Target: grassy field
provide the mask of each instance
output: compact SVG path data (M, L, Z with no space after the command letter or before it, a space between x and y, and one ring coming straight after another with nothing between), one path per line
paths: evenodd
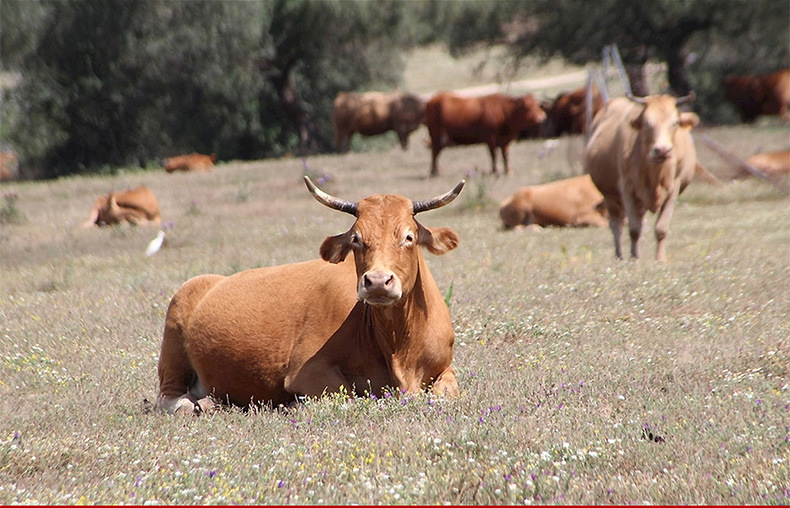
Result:
M502 232L497 213L499 202L521 185L544 182L580 173L581 138L563 138L551 154L541 141L522 141L511 148L511 176L490 177L488 150L481 146L446 149L439 158L443 176L428 180L430 158L420 129L406 152L377 140L371 152L243 163L225 162L208 174L166 174L162 171L126 171L114 176L68 178L48 182L3 184L0 194L17 194L0 203L0 504L409 503L786 504L790 503L790 229L787 198L768 183L752 180L716 187L697 181L682 195L671 225L667 264L655 263L651 215L640 262L614 260L609 229L552 229L536 232ZM462 177L469 183L454 204L420 216L426 226L450 226L461 235L460 248L443 256L426 255L440 289L448 294L456 336L454 363L463 397L439 401L427 395L380 399L318 399L289 412L225 409L196 418L164 416L148 410L158 388L156 368L168 299L186 279L200 273L228 274L244 269L316 258L323 238L346 230L353 219L317 204L300 181L304 172L326 180L325 190L350 200L385 191L422 199L448 190ZM140 184L148 185L159 199L164 221L173 221L164 248L150 259L142 253L158 229L146 227L81 228L96 195ZM706 133L740 155L788 146L788 131L773 124L710 128ZM701 161L719 177L731 172L713 153L699 147Z

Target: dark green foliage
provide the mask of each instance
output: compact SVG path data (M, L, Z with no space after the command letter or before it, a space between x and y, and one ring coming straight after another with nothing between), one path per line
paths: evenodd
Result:
M2 104L2 141L13 145L24 162L21 168L24 177L49 177L126 166L148 166L161 158L188 152L216 153L219 159L253 159L300 151L329 150L332 137L331 104L337 91L369 86L392 86L399 74L403 2L277 0L243 2L152 0L86 0L33 2L33 15L16 0L2 1L3 66L21 73L20 85L10 90ZM31 34L15 28L31 19Z
M790 2L783 0L659 0L651 2L624 0L534 0L513 6L513 2L488 2L477 8L477 20L486 19L499 3L514 9L510 22L501 24L500 32L486 33L479 30L480 22L470 23L476 17L467 13L454 19L452 32L466 33L448 39L457 51L470 44L484 40L497 42L506 36L515 41L513 45L515 57L540 56L546 59L559 55L578 65L600 60L602 49L609 44L617 44L630 75L635 93L659 93L667 90L649 90L641 78L642 66L649 60L667 62L667 79L671 92L681 95L693 88L699 97L697 110L707 119L726 119L726 106L719 107L723 100L721 79L725 74L735 72L766 72L790 65Z

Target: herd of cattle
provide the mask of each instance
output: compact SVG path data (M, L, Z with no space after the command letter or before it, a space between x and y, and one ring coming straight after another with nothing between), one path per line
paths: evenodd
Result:
M185 282L172 299L168 309L158 369L160 385L156 408L169 413L200 413L219 401L244 406L251 404L289 405L297 396L318 396L330 392L381 394L388 387L407 393L430 389L438 395L458 396L458 387L451 362L454 335L448 309L424 259L421 246L433 254L443 254L458 246L459 236L450 228L426 228L414 216L450 203L462 191L464 181L443 195L420 202L397 195L373 195L355 203L328 195L304 177L309 192L324 206L353 215L357 219L348 231L325 239L319 249L321 260L247 270L230 276L200 275ZM585 132L584 175L519 189L502 202L498 213L506 229L522 226L610 226L616 257L623 258L620 243L623 225L628 225L632 258L639 258L639 241L647 210L656 214L657 261L666 261L666 239L676 200L699 170L691 129L699 123L699 116L682 109L695 98L660 95L615 98L606 102L599 96L591 98L595 114L588 128L586 120L586 90L575 90L542 107L531 95L517 98L496 94L473 98L442 92L426 100L410 94L339 94L334 104L337 149L347 150L351 134L375 135L393 129L406 149L409 134L425 123L430 136L431 175L438 174L437 158L443 147L487 143L496 174L496 149L501 151L505 173L509 173L507 146L517 138ZM743 107L742 118L753 120L756 114L780 114L785 121L790 100L790 70L768 76L759 86L753 81L727 81L728 99ZM146 186L97 197L85 227L126 221L136 224L161 223L157 200ZM165 170L211 170L216 157L196 154L165 160ZM766 172L790 172L790 151L754 156L749 163ZM788 93L778 99L769 93L776 82L784 83Z

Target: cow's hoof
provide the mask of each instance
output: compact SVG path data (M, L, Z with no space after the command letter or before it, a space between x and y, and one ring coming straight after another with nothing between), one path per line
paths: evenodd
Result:
M182 415L192 415L196 413L196 407L194 403L189 399L183 398L176 404L173 410L173 414Z
M200 412L205 413L209 412L213 410L217 407L216 404L211 397L205 397L198 400L196 409Z

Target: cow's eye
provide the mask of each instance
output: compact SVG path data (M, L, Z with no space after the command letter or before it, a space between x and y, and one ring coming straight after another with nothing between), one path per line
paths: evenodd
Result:
M403 242L405 246L412 245L414 242L414 237L413 233L409 232L407 232L404 237L404 238Z
M360 237L356 232L351 234L351 243L352 247L357 248L361 247L362 246L362 242Z

